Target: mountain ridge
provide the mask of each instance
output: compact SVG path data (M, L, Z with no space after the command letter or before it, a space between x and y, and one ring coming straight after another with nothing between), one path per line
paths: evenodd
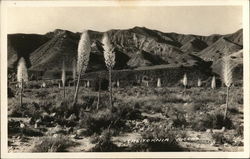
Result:
M178 67L183 66L192 66L196 63L200 63L208 61L215 60L214 63L221 58L218 54L227 55L242 49L243 39L242 40L243 30L241 29L231 34L222 35L218 34L213 34L209 36L205 36L189 34L165 33L157 30L153 30L143 27L133 27L133 28L121 30L117 29L112 29L107 32L115 49L117 58L116 61L115 69L132 69L147 66L161 65L161 64ZM48 71L57 71L61 70L61 64L64 58L67 71L72 70L72 63L75 58L76 60L78 43L81 33L68 31L68 30L56 29L43 35L39 34L8 34L8 68L15 69L18 60L23 56L27 62L29 70ZM91 52L89 65L87 71L93 71L104 70L106 69L104 61L101 39L104 32L88 30L91 41Z

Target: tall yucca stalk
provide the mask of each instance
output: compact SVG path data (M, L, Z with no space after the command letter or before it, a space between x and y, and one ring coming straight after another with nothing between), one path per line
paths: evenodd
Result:
M99 72L97 76L98 86L98 91L97 100L97 104L96 108L98 111L100 102L101 90L101 76Z
M88 89L90 87L90 83L88 79L87 81L86 86Z
M73 79L74 89L76 89L76 76L77 72L76 67L76 61L77 60L73 59L72 64L72 75Z
M224 114L224 120L226 119L228 107L229 101L229 90L233 82L233 68L234 68L232 64L231 63L230 57L224 57L223 60L223 66L222 64L223 68L222 72L223 74L223 81L227 88L226 106Z
M188 83L187 79L187 75L185 73L184 75L183 79L182 83L183 81L183 85L186 89L187 85L187 81Z
M211 88L214 89L216 88L216 80L214 75L212 78L211 84Z
M25 60L23 59L25 58L20 58L19 63L18 61L17 74L17 81L19 85L20 91L20 107L22 107L23 103L23 98L22 100L23 94L23 84L24 82L28 82L28 74Z
M200 78L198 78L198 81L197 86L200 87L201 87L202 83Z
M66 78L65 67L65 63L63 59L62 70L62 77L61 81L62 79L63 93L63 101L65 101L65 86Z
M119 89L120 86L120 81L118 79L116 84Z
M77 67L77 72L78 76L76 88L74 96L73 106L75 106L77 99L79 88L80 79L83 72L84 73L86 71L89 60L90 53L91 49L91 46L89 36L87 31L86 31L82 33L78 46L78 50Z
M157 87L161 87L161 79L159 77L157 80Z
M104 33L102 40L103 45L104 53L105 62L109 72L109 85L110 99L110 103L111 107L113 107L112 96L112 70L115 64L115 55L114 48L111 44L107 33Z

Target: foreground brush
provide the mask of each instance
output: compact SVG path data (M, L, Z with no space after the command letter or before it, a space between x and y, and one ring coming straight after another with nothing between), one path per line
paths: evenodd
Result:
M25 58L20 58L19 63L18 61L17 74L17 80L20 90L20 106L22 109L23 103L23 98L22 100L23 94L23 84L24 82L28 82L28 74L25 60L23 59Z
M112 70L115 64L115 55L114 48L111 44L107 33L105 33L102 40L103 45L104 53L105 62L109 72L109 86L110 98L110 102L111 108L113 107L112 96Z

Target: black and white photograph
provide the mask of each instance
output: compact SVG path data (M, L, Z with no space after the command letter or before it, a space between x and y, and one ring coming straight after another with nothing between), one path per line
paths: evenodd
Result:
M120 152L146 155L150 152L162 152L166 155L171 152L177 154L186 153L217 152L231 158L226 153L238 153L237 157L244 157L249 150L249 113L249 81L249 70L249 45L249 30L244 17L248 1L241 0L230 4L225 2L221 3L193 5L187 1L186 5L177 4L167 5L155 5L149 1L131 1L127 3L120 1L101 2L83 3L79 5L67 3L58 3L38 3L26 1L6 2L4 9L5 16L1 25L4 31L1 43L3 47L1 54L1 119L2 131L1 141L2 149L5 145L5 156L19 154L59 154L63 153L67 155L86 153L90 155L98 152L111 154ZM17 155L18 159L23 156Z

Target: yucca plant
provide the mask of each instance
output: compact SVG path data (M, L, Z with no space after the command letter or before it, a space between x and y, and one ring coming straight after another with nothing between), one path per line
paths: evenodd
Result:
M17 80L20 90L20 105L21 109L23 105L23 94L24 82L28 82L28 73L25 60L23 59L25 58L20 58L19 63L18 61L17 74Z
M202 83L200 78L198 78L198 81L197 86L200 87L201 87Z
M61 81L62 79L63 93L63 101L65 101L65 86L66 78L65 67L65 63L63 59L62 70L62 75L61 79L62 77Z
M89 60L90 53L91 49L91 45L88 33L87 31L84 31L81 36L78 46L78 50L77 67L77 73L78 75L76 88L74 96L73 107L77 102L77 100L79 88L80 79L83 72L84 73L86 71Z
M211 84L211 88L214 89L216 88L216 79L214 75L212 78Z
M222 64L223 68L222 72L223 76L223 81L227 88L226 106L224 114L224 120L226 119L228 107L229 101L229 90L233 82L233 68L234 68L231 62L230 57L224 57L223 60L223 66Z
M116 84L119 89L120 86L120 81L118 79Z
M157 80L157 87L161 87L161 79L159 77Z
M90 87L90 83L88 79L87 81L86 86L88 89Z
M115 64L115 55L114 48L111 44L107 33L104 33L102 40L103 45L104 53L105 62L109 72L109 82L110 102L111 107L113 107L112 96L112 70Z
M98 86L98 91L97 100L97 104L96 108L98 111L100 102L101 90L101 76L99 72L97 76Z
M72 64L72 75L74 87L75 90L76 88L76 76L77 72L76 67L76 61L77 60L73 59Z
M182 81L183 83L183 85L186 89L187 85L188 82L186 73L185 73Z

